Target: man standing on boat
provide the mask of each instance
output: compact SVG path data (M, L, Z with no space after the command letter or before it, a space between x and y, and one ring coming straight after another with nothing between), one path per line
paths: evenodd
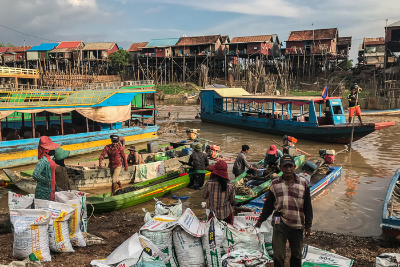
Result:
M127 158L128 165L129 164L136 165L143 164L145 163L141 156L136 150L135 146L132 146L128 149L130 153Z
M361 89L357 84L353 84L351 87L351 92L349 96L348 95L349 105L349 124L351 124L352 118L355 112L355 116L358 116L359 122L360 120L361 125L363 125L361 117L361 112L360 107L358 101L358 95L359 91L362 91L362 87Z
M259 228L264 221L273 213L273 235L272 246L274 254L274 267L284 267L286 252L286 244L288 240L291 250L290 267L301 267L302 263L303 233L306 237L310 236L313 217L311 201L310 190L307 180L298 176L294 172L296 167L294 159L289 155L284 155L280 160L280 169L284 174L271 182L270 188L261 214L258 221L255 226Z
M202 144L196 144L194 147L194 151L190 156L188 164L193 167L193 174L191 175L190 184L188 185L193 185L196 190L200 190L204 183L206 170L209 165L209 163L208 158L206 154L202 152Z
M112 144L105 146L100 156L99 161L99 166L102 167L105 154L107 154L109 159L109 165L112 181L111 195L114 195L114 193L117 189L117 185L121 189L122 187L121 183L119 179L119 175L122 168L122 160L126 171L128 171L128 165L124 150L121 146L119 142L120 142L119 137L113 134L111 137Z
M277 169L280 159L283 155L282 151L278 150L276 146L275 145L271 145L269 150L267 152L264 161L264 167L267 168L267 167Z
M233 166L233 173L235 176L236 177L243 173L245 171L245 167L246 168L254 170L257 170L257 168L250 166L251 165L247 162L246 155L249 151L250 147L247 145L242 145L242 150L238 155Z

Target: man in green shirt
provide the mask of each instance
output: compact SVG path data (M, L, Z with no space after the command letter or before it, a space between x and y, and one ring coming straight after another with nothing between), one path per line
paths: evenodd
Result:
M194 147L194 151L190 156L188 164L193 167L193 173L191 176L191 180L189 186L193 185L196 190L200 190L204 183L206 170L209 165L209 162L206 154L202 152L202 144L196 144Z

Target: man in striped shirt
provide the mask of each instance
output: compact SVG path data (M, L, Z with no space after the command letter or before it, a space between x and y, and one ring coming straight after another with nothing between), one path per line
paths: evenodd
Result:
M294 172L296 168L294 158L288 155L284 155L280 160L280 168L284 175L272 181L262 212L255 227L260 227L262 223L273 213L273 236L272 245L274 253L274 267L284 267L286 252L286 242L289 241L291 252L290 267L301 267L302 259L303 233L305 233L305 237L310 236L313 216L309 184L307 180L298 176Z

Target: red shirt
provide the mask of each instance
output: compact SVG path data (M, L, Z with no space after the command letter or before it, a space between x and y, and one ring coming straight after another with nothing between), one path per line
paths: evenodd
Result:
M121 158L124 160L124 166L128 166L127 160L124 151L124 149L119 145L114 149L113 150L112 144L104 147L103 151L101 154L99 160L101 166L105 155L106 154L107 154L109 159L109 167L111 167L116 168L122 165Z

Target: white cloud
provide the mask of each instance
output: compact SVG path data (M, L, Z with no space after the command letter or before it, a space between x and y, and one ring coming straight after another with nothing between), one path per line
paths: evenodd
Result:
M97 5L96 0L67 0L67 4L68 3L75 7L86 7L97 8ZM66 1L64 0L59 0L59 3L63 3Z
M151 14L156 13L162 10L164 8L161 6L155 6L157 7L152 7L144 11L145 14Z

